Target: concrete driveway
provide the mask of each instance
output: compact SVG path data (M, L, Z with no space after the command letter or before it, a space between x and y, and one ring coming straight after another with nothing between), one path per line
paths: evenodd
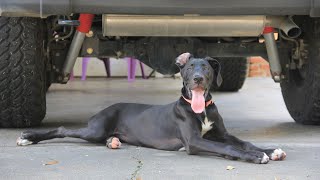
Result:
M226 179L249 179L287 180L320 179L320 127L299 125L294 123L287 111L282 99L279 84L273 83L271 79L251 79L246 81L243 89L236 93L215 93L213 96L229 132L242 139L250 141L261 147L280 147L287 152L287 160L280 162L272 161L265 165L260 165L237 161L233 161L211 156L190 156L183 152L169 152L125 145L119 150L111 150L102 145L92 144L82 140L69 138L46 141L27 147L19 147L15 146L15 140L24 129L0 129L0 179L141 179L145 180L154 179L159 179L163 180L170 179L176 180L181 179L215 179L219 180ZM54 128L62 125L68 128L76 128L85 126L88 118L109 105L119 102L135 102L159 104L165 104L176 100L180 96L181 79L160 79L138 80L131 84L121 79L90 79L84 82L78 81L71 82L66 85L53 85L47 95L47 114L42 126L36 129L45 129ZM226 166L234 166L234 170L226 170Z

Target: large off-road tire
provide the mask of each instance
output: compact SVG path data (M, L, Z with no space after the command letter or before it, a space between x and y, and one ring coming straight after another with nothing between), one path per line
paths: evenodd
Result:
M217 58L220 63L221 67L221 74L223 81L220 87L218 87L212 86L212 90L217 91L237 91L242 88L243 85L247 75L248 63L247 58L243 57L230 57L226 58Z
M11 128L16 128L36 126L40 124L46 113L45 78L45 62L43 56L43 21L39 18L29 18L25 17L21 18L16 18L0 17L0 127Z
M50 72L46 72L46 76L45 81L46 79L45 83L46 81L46 92L47 92L52 84L51 79L51 73Z
M316 19L309 19L309 21L303 29L304 33L303 36L305 41L308 45L308 55L307 64L305 64L301 70L290 70L287 75L290 80L281 82L282 94L287 108L289 112L292 117L297 123L311 125L320 125L320 18Z

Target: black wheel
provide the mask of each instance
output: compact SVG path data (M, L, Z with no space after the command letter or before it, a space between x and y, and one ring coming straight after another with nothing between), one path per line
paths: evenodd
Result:
M212 90L217 91L237 91L242 88L243 85L246 78L248 66L248 63L247 58L243 57L230 57L226 58L217 58L220 63L221 67L221 74L223 81L220 87L212 87Z
M48 71L46 73L45 83L46 85L46 91L48 91L52 83L51 77L51 73Z
M0 127L11 128L15 128L36 126L40 124L46 113L45 78L45 61L43 57L43 21L39 18L16 18L0 17Z
M305 43L309 44L308 45L308 52L307 63L303 65L301 69L289 70L287 76L289 80L282 82L281 83L282 94L287 108L289 112L292 117L297 123L309 125L320 125L320 18L317 19L310 19L305 28L303 28L305 34L303 35Z

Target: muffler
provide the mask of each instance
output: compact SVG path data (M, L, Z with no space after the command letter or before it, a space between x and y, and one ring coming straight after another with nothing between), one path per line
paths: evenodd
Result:
M255 16L200 16L196 15L174 16L148 15L117 15L103 14L103 36L141 36L186 37L256 37L261 35L265 27L269 26L283 30L286 35L291 38L294 38L299 36L301 32L300 28L290 19L284 16L261 16L263 15Z
M265 16L168 16L146 15L104 15L103 32L104 36L153 36L176 37L215 37L222 36L220 37L231 36L258 36L261 32L264 26Z

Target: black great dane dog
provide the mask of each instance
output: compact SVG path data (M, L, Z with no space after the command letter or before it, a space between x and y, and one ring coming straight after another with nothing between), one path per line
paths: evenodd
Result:
M121 145L120 141L133 145L158 149L162 150L177 151L183 149L189 154L196 154L201 153L212 154L230 159L238 159L259 164L263 164L268 163L269 159L274 160L283 160L286 156L285 152L280 149L262 149L255 146L248 142L243 141L229 134L226 129L215 105L211 100L211 96L209 90L212 82L219 86L222 81L220 73L220 64L215 60L209 57L205 58L194 58L188 53L183 53L176 59L176 63L179 67L183 80L182 96L176 101L167 105L156 105L125 103L121 103L115 104L103 110L91 118L87 127L75 130L70 130L62 127L52 130L26 131L17 139L17 144L22 146L36 143L45 140L68 137L79 138L96 143L105 143L110 148L116 149Z

